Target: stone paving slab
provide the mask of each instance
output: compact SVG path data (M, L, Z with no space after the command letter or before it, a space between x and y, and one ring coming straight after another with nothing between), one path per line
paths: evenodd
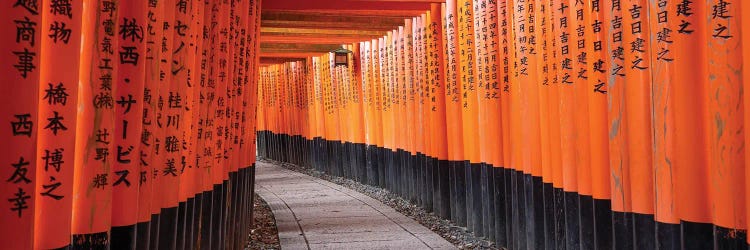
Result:
M323 218L304 220L300 220L299 222L303 229L308 232L330 233L343 232L388 232L402 230L398 225L393 223L382 216L376 215L377 216L357 217L347 218L348 225L341 223L337 220L333 220L328 218ZM360 225L368 225L365 227Z
M258 162L256 176L257 193L268 203L276 219L282 249L456 249L452 244L428 229L377 200L355 191L327 181L289 170L276 165L264 162Z

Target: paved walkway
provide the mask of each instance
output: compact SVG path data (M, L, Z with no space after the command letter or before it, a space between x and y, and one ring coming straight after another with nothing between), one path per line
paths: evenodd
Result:
M256 191L269 205L276 219L282 249L452 249L456 249L453 245L420 224L378 201L363 194L330 182L296 172L269 163L257 162Z

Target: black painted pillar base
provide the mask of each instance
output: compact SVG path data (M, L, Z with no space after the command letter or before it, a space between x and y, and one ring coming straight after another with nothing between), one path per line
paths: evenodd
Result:
M414 174L414 178L413 180L415 184L416 192L416 204L421 207L424 207L425 202L425 187L423 175L424 175L423 171L424 169L423 167L425 163L425 157L420 153L418 151L415 157L414 170L413 169Z
M186 217L185 240L185 249L194 249L196 248L194 244L195 240L194 235L194 230L197 230L196 223L196 219L195 215L197 208L199 200L197 200L195 196L187 199L187 205Z
M580 222L579 217L580 209L579 205L578 194L574 192L568 192L566 191L564 195L565 199L565 215L566 235L566 239L565 244L568 249L576 249L580 248L580 232L579 234Z
M439 214L439 211L436 211L435 202L434 204L435 199L433 196L435 190L437 190L436 181L435 183L433 179L435 168L435 159L429 156L424 155L425 163L423 166L423 178L425 185L425 199L426 203L424 205L426 211L436 213L434 214Z
M176 249L184 249L185 245L186 228L187 218L187 202L183 201L178 203L177 217L176 238Z
M360 176L359 182L362 183L369 183L369 176L371 173L367 168L367 153L368 147L367 145L362 143L357 145L358 161L357 165L358 165Z
M594 207L594 222L595 230L594 230L596 242L596 249L613 249L612 228L612 219L611 200L593 199ZM664 233L665 237L659 237L660 241L663 245L658 249L679 249L679 225L674 224L670 226L667 232L670 233ZM660 227L658 228L663 229L667 227ZM660 235L662 235L661 230Z
M304 166L305 151L304 148L305 142L305 138L300 135L297 135L295 145L289 150L291 150L296 153L296 164L300 166Z
M150 233L151 221L147 221L145 222L141 222L137 224L136 225L136 244L135 249L148 249L150 248L149 244L151 243L150 237Z
M552 249L557 245L555 241L554 228L554 189L552 183L543 183L542 192L543 206L543 210L544 216L543 218L545 226L544 231L544 245L545 249Z
M280 135L275 133L271 131L269 131L270 143L270 148L269 152L272 159L277 160L275 161L281 160L281 149L282 151Z
M328 150L327 143L324 139L320 138L318 138L317 145L316 144L317 152L317 156L318 160L317 165L317 170L320 172L325 173L329 173L327 172L328 168L327 165L329 164L328 159Z
M331 165L333 164L333 160L335 160L330 157L330 151L331 149L329 141L325 140L326 139L321 139L321 149L323 150L321 156L322 154L321 168L321 172L328 174L331 174Z
M454 179L453 181L455 197L452 201L455 205L456 212L456 216L454 220L456 224L463 227L467 227L467 216L468 214L466 198L467 197L466 178L464 162L460 161L452 161L452 166L453 165L451 169L454 175Z
M231 232L232 242L232 248L237 249L242 249L245 247L240 240L242 227L245 223L242 219L242 215L244 199L243 200L244 182L244 169L241 168L236 171L234 194L232 219L231 217L228 223L232 230ZM302 165L303 163L304 152L301 148L304 142L301 136L298 139L298 143L297 148L299 146L298 159Z
M420 205L424 208L426 212L432 212L432 201L431 196L432 192L431 187L432 189L431 183L427 182L428 169L425 167L429 165L430 159L423 154L419 153L418 154L420 164L417 166L418 170L418 181L420 189Z
M409 183L412 183L409 179L409 152L403 149L399 149L398 160L397 165L398 163L398 168L399 190L400 195L401 193L401 198L408 200L409 198Z
M320 159L319 152L319 137L314 137L311 141L309 146L310 148L310 157L311 165L310 167L317 170L320 162L319 157Z
M634 245L633 238L633 226L632 214L624 212L613 211L613 216L614 240L614 249L622 250L623 249L633 249Z
M366 147L366 166L365 166L367 174L367 184L373 186L377 186L379 182L378 179L379 177L377 167L377 148L371 144Z
M362 160L362 155L361 153L362 145L358 143L351 143L350 153L352 160L350 164L350 168L352 173L352 180L353 180L359 183L363 182L362 175L363 177L364 164Z
M176 247L177 230L178 214L178 207L173 207L169 208L161 208L159 227L159 242L158 249L175 249Z
M382 188L386 188L386 177L387 179L386 172L386 159L385 150L381 147L377 147L377 159L378 168L377 166L379 178L378 179L378 187Z
M323 138L322 143L324 146L325 154L324 152L325 158L323 163L324 173L325 173L329 175L333 175L333 167L335 164L335 160L333 157L333 148L330 141L324 139Z
M135 248L136 242L136 225L128 225L130 226L111 227L111 249L115 249L119 250L131 249Z
M387 148L383 148L384 167L385 185L385 189L392 193L394 193L393 186L394 179L393 168L393 154L391 150Z
M634 230L635 244L635 248L640 249L655 249L655 233L656 235L654 216L645 214L633 213Z
M486 236L484 229L484 222L482 214L482 205L481 182L481 164L477 163L471 163L470 166L472 190L472 214L474 217L473 231L476 236L482 237Z
M338 163L339 159L337 155L336 150L337 150L335 142L326 140L328 149L328 172L327 172L329 175L338 176L338 171L337 173L339 161Z
M388 177L387 177L389 181L388 183L389 187L388 186L389 191L397 196L400 194L398 194L397 171L397 166L396 162L397 152L394 150L388 149L387 151Z
M220 229L219 236L220 242L219 249L227 249L228 247L226 243L228 242L227 235L228 211L228 207L227 205L230 198L229 193L229 184L228 180L224 180L221 185L222 191L221 190L222 195L221 208L220 225Z
M714 225L714 240L718 249L748 249L747 242L747 230L732 229Z
M581 240L580 244L582 249L594 249L595 244L594 217L593 197L589 195L584 195L578 194L579 198L580 220L580 234Z
M400 152L397 148L396 150L391 150L390 153L391 156L390 163L392 167L391 177L392 179L392 192L399 197L403 197L401 186L402 185L401 181L400 170L401 172L400 156L401 156Z
M405 192L404 184L406 183L404 180L404 161L403 159L405 151L401 149L396 149L394 157L394 167L395 171L394 172L395 184L396 193L402 198L406 197Z
M494 242L499 246L508 246L508 242L509 222L506 215L506 209L508 201L506 196L505 183L505 178L506 168L497 167L492 168L493 176L494 200L495 232ZM552 249L551 247L546 249Z
M489 165L485 163L478 164L479 168L479 176L480 196L481 212L482 218L484 218L481 229L484 236L490 239L494 237L494 233L490 233L490 226L494 227L494 222L490 218L491 210L490 212L489 181L489 175L487 171Z
M279 161L284 162L289 162L289 136L285 134L279 134L280 142L280 148L279 152L281 153Z
M556 246L565 246L565 229L566 231L565 222L565 204L564 199L565 193L562 188L553 188L553 202L554 232L554 238Z
M515 170L510 170L509 174L510 184L510 207L512 231L512 244L513 248L526 249L526 228L525 205L523 173Z
M239 203L239 186L238 172L230 172L229 177L227 189L229 194L227 194L228 200L226 210L228 212L225 216L226 223L225 226L226 247L230 249L236 249L236 233L237 225L241 222L237 220L237 206ZM290 148L290 153L293 153L292 160L297 162L295 165L299 163L300 150L296 150L300 138L296 136L291 137L292 145Z
M304 143L304 139L301 135L297 135L295 136L294 137L294 144L291 148L290 146L290 151L294 153L294 157L295 157L294 161L296 165L303 166L304 166L303 161L304 156L304 152L305 152L303 147Z
M329 164L327 155L328 155L327 149L327 145L326 141L322 138L318 138L316 147L317 149L317 170L323 173L327 173L327 165Z
M342 142L339 148L343 150L339 152L339 157L341 157L341 176L344 178L351 179L351 167L350 169L351 162L350 147L351 143L347 142Z
M336 163L336 168L337 176L341 177L345 177L344 168L344 163L343 158L346 156L343 149L344 145L341 141L334 141L334 149L335 147L334 155Z
M466 196L467 226L467 230L474 232L476 232L476 218L474 204L474 195L472 173L472 167L469 161L464 161L464 171Z
M440 212L439 216L444 219L451 219L451 204L452 202L450 192L450 170L449 161L445 160L436 160L436 167L434 175L433 180L438 183L438 188L435 194L440 198L436 199L439 200L438 204Z
M529 241L530 246L535 249L540 249L545 247L545 237L544 207L543 184L542 177L532 176L528 174L525 175L531 189L527 194L527 198L530 202L531 209L529 209L529 212L533 218L531 226L532 226L531 233L534 236ZM590 239L594 239L592 234ZM593 249L592 247L587 249ZM591 218L593 218L592 214Z
M409 199L412 204L418 204L418 200L419 200L418 196L419 194L418 189L419 191L418 183L416 182L417 174L417 163L418 159L416 154L412 154L408 151L407 160L407 172L409 183Z
M286 146L286 153L287 157L284 162L294 164L296 165L296 158L297 152L293 151L293 150L296 146L296 136L287 134L283 135L287 143Z
M312 151L313 147L314 138L310 138L310 139L305 138L303 146L303 152L304 154L303 159L304 163L304 167L309 168L311 168L313 163L312 159L313 155Z
M448 164L448 174L449 190L450 208L450 220L457 224L457 216L458 210L456 206L457 204L456 200L458 199L457 197L455 179L455 161L448 161L447 166Z
M243 248L246 246L247 236L246 231L249 226L250 222L246 221L246 216L248 209L249 211L248 202L253 193L250 193L248 176L249 166L244 167L246 168L240 169L238 174L239 182L239 193L240 203L237 209L237 216L239 223L231 223L236 225L237 230L236 234L237 248ZM303 157L307 156L306 152ZM307 141L303 141L303 143L307 143Z
M223 201L223 193L221 184L214 184L213 192L213 197L211 211L211 226L210 228L211 232L210 238L211 236L210 247L207 249L221 249L221 243L222 239L221 236L222 232L221 227L222 223Z
M202 194L201 210L200 229L200 238L199 243L200 249L211 249L211 242L212 218L213 215L212 208L214 202L214 198L213 191L204 191Z
M487 173L486 180L487 178L487 187L489 208L489 212L488 216L485 216L485 220L489 225L489 235L485 236L491 241L496 241L497 218L498 216L496 208L496 197L495 186L494 169L497 168L490 164L488 164L486 169Z
M496 234L495 231L496 230L495 225L496 222L495 217L496 217L495 208L494 178L493 177L494 173L493 171L494 167L489 164L483 164L482 167L483 167L481 175L483 186L483 191L485 195L483 197L483 206L485 210L483 210L483 216L485 223L484 227L485 229L485 236L491 241L495 241Z
M193 223L192 236L191 249L196 249L199 247L200 231L200 227L201 219L203 204L203 193L199 193L195 195L194 202L194 208L192 216Z
M401 157L401 169L402 191L402 195L405 200L409 200L411 197L411 185L412 183L410 177L411 172L410 167L411 155L409 151L403 150Z
M684 241L683 245L684 249L696 249L694 250L703 249L709 249L713 248L714 244L713 235L713 225L706 223L697 223L693 222L681 221L681 229ZM619 247L619 242L616 238L616 246Z
M159 243L159 238L160 218L160 214L152 214L150 222L149 235L150 235L149 239L148 249L158 249Z
M350 142L346 142L345 146L346 148L346 155L347 153L349 159L345 167L346 168L349 175L347 178L356 182L359 176L357 170L358 170L356 165L357 161L357 157L355 148L355 144Z
M368 179L369 177L369 172L367 169L367 145L362 143L356 145L357 160L356 167L359 169L358 172L359 173L358 182L365 184L365 183L369 183Z

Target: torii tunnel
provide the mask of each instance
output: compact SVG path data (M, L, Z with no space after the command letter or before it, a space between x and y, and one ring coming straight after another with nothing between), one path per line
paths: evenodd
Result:
M744 122L750 123L750 108L746 108L750 53L750 23L743 16L750 13L750 2L733 0L172 0L5 0L0 6L0 101L0 249L244 249L252 217L256 157L293 164L385 189L506 249L748 249L750 149Z

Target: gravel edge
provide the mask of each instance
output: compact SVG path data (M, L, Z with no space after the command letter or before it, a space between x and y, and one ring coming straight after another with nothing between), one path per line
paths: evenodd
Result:
M275 216L266 201L264 200L256 193L254 196L253 221L251 225L251 229L245 249L247 250L252 249L260 249L277 250L281 249L277 225L276 223Z

